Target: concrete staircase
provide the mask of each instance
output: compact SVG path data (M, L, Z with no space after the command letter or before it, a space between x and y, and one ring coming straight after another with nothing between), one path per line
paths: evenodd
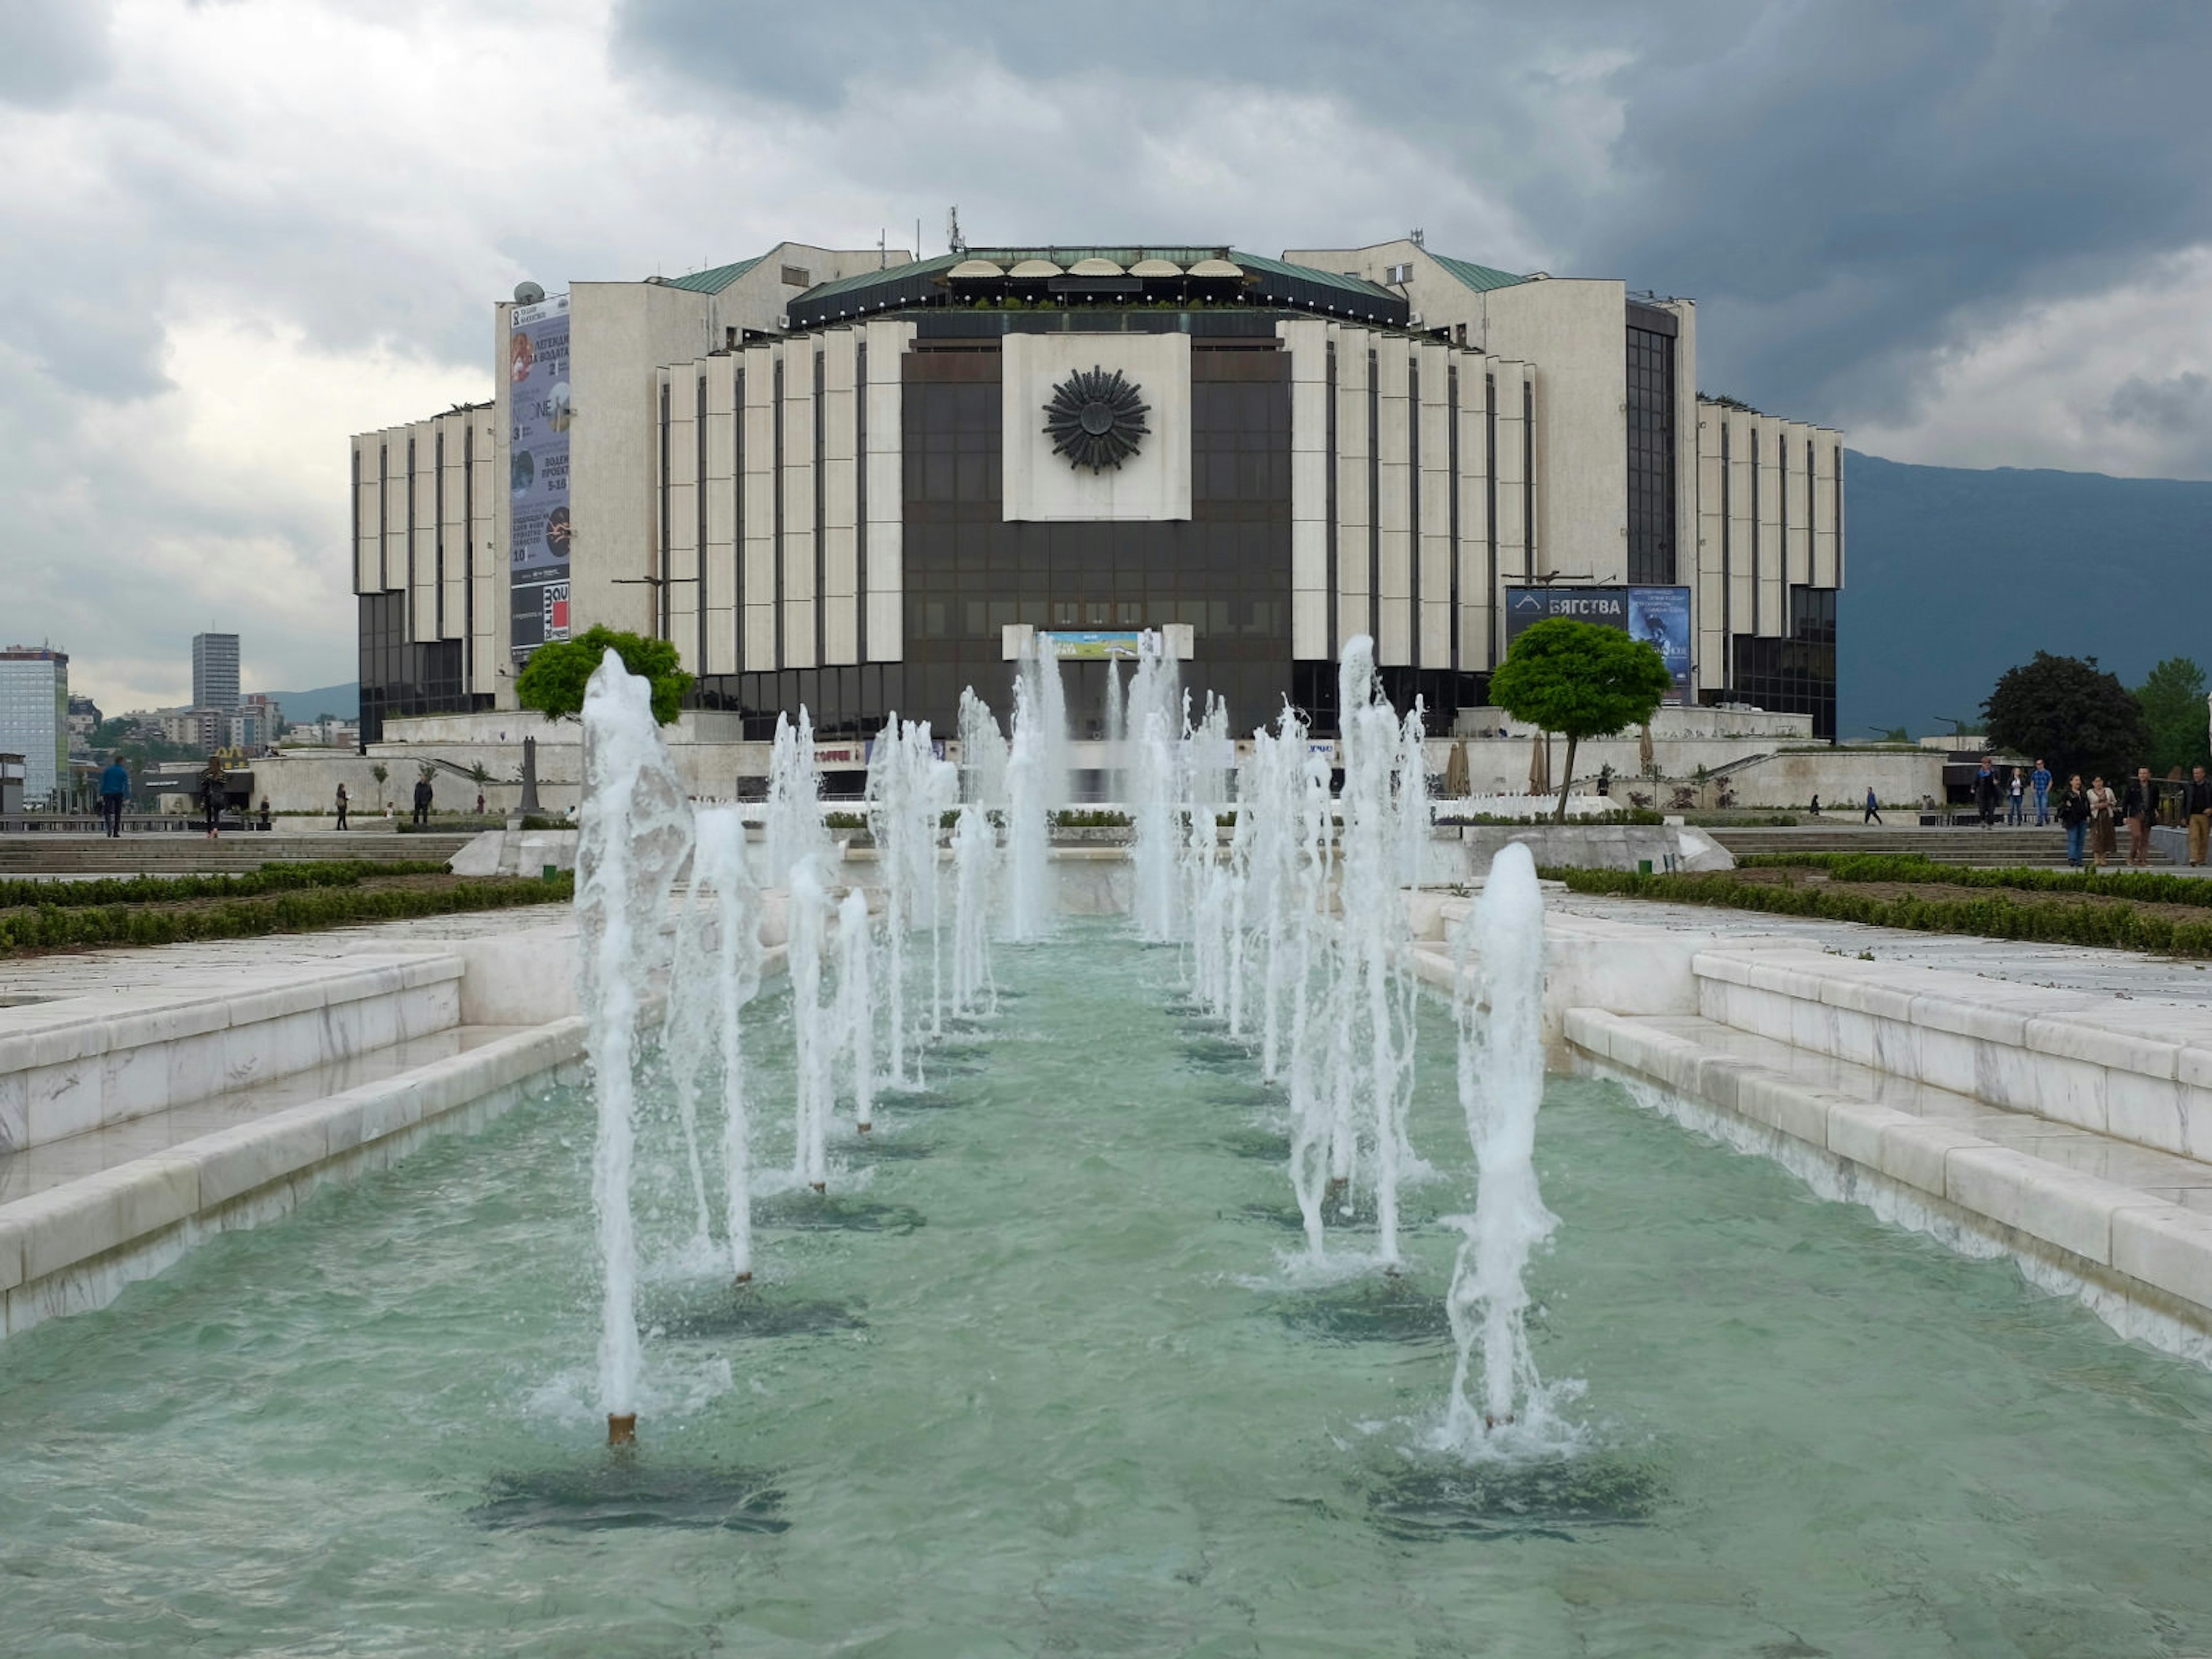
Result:
M390 863L423 860L446 861L471 838L466 834L330 833L295 835L233 831L211 844L199 835L141 835L116 837L40 833L0 836L0 878L33 875L112 876L244 873L272 863L338 860Z
M1970 826L1938 828L1862 826L1854 822L1829 824L1802 823L1796 827L1717 828L1706 831L1740 860L1748 855L1792 853L1831 852L1883 855L1914 854L1942 863L1986 867L2055 867L2065 865L2065 832L2056 825L2044 829ZM2119 829L2117 862L2126 862L2130 838L2124 824ZM2163 867L2168 861L2154 852L2154 862Z

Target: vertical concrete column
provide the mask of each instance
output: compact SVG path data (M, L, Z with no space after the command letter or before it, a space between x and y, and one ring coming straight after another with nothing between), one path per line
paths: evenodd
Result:
M683 666L696 673L702 671L698 652L698 577L700 574L698 465L699 363L690 362L660 371L665 391L666 428L654 465L665 455L667 471L659 496L665 520L659 527L664 539L665 588L661 595L668 638L677 647Z
M495 411L484 408L470 413L473 431L468 444L471 479L468 532L472 540L473 562L469 578L473 646L471 692L497 695L500 686L512 683L500 674L507 664L509 599L507 586L509 563L501 537L500 517L509 495L496 460L498 447Z
M1327 360L1329 325L1318 319L1279 320L1276 331L1291 357L1291 655L1297 660L1325 659L1331 654L1328 633L1328 453Z
M736 469L737 411L735 403L737 357L726 354L703 359L707 391L703 449L705 464L702 479L706 541L702 550L701 600L705 615L705 644L701 672L720 675L737 672L738 621L735 612L737 580Z
M422 420L404 429L408 442L399 453L412 462L409 508L411 517L409 641L429 643L440 639L437 538L438 481L435 422Z
M1449 394L1452 351L1443 341L1425 340L1415 343L1415 365L1418 370L1416 510L1419 609L1416 661L1425 669L1448 669L1451 666L1452 498L1451 453L1452 434Z
M1459 350L1452 354L1458 370L1459 566L1461 605L1455 624L1459 630L1462 668L1480 672L1493 667L1490 641L1496 616L1495 596L1490 572L1491 538L1489 448L1491 439L1490 382L1492 361L1478 351Z
M1370 417L1369 352L1374 338L1364 328L1332 325L1330 331L1335 345L1336 391L1335 428L1336 441L1334 544L1336 573L1337 631L1331 654L1340 654L1348 640L1373 631L1370 568L1372 552L1370 468L1373 453Z
M1758 563L1757 633L1775 638L1786 633L1786 589L1784 576L1786 479L1780 469L1783 453L1779 447L1784 422L1759 416L1752 422L1754 487L1756 494Z
M881 319L866 323L862 331L866 346L866 660L878 662L903 660L903 526L902 360L917 331L913 322Z
M816 607L819 599L816 586L815 361L819 342L808 337L782 343L782 401L779 414L781 441L781 635L783 667L817 667Z
M1371 405L1376 410L1376 523L1379 532L1379 556L1374 562L1376 580L1377 662L1388 666L1407 666L1413 663L1413 409L1410 387L1412 360L1409 343L1401 336L1375 335L1376 385Z
M399 426L382 432L381 461L380 544L378 592L405 592L408 585L407 539L407 428Z
M473 417L466 412L456 412L435 418L434 449L438 467L435 545L443 556L436 560L440 584L440 639L465 641L468 611L467 575L470 567L469 526L465 516L471 506L467 471L468 430Z
M381 547L379 527L381 501L380 447L374 434L354 438L352 462L355 495L352 557L354 592L358 595L371 594L380 590Z
M1495 490L1499 592L1492 598L1502 611L1504 589L1525 580L1528 573L1528 550L1526 505L1525 396L1529 377L1529 365L1506 360L1492 360L1496 400L1495 442L1497 487ZM1499 650L1504 654L1504 629L1499 629Z
M775 459L779 412L775 401L775 369L782 347L763 343L744 350L744 460L745 471L743 500L741 672L769 672L778 667L777 641L778 612Z
M1705 591L1698 583L1698 538L1704 521L1703 472L1700 468L1701 442L1697 365L1697 313L1694 301L1672 298L1661 305L1676 318L1677 328L1674 363L1674 375L1675 544L1678 581L1692 586L1692 603L1701 614Z
M822 483L823 561L823 642L825 664L845 665L860 661L858 598L858 453L857 337L850 329L835 329L823 335Z
M1686 492L1695 502L1694 537L1679 544L1689 554L1689 562L1680 574L1692 583L1696 631L1693 645L1692 695L1704 687L1723 685L1728 606L1723 550L1732 557L1734 548L1727 540L1723 514L1724 477L1722 447L1727 412L1717 405L1695 404L1692 488Z
M1732 682L1733 636L1753 633L1759 547L1752 484L1756 423L1749 415L1731 409L1722 415L1728 434L1727 465L1728 493L1725 508L1729 527L1728 560L1729 593L1728 630L1730 635L1723 647L1731 656L1723 670Z
M1827 586L1838 586L1837 563L1836 468L1839 459L1833 433L1814 428L1814 468L1811 482L1813 501L1809 518L1813 538L1812 566L1815 585Z
M1789 481L1788 510L1789 580L1792 586L1811 584L1814 579L1813 562L1815 538L1813 526L1814 496L1812 465L1808 452L1814 428L1802 422L1791 421L1785 423L1787 459L1786 476Z

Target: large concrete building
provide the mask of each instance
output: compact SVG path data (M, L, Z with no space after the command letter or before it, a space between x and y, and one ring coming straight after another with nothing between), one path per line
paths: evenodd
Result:
M1833 738L1836 599L1844 574L1841 434L1698 397L1695 303L1631 292L1623 281L1508 272L1436 254L1413 240L1261 256L1224 246L976 247L933 259L785 243L757 258L676 278L585 283L495 307L494 398L352 441L363 743L394 716L514 708L514 676L535 645L601 623L669 638L699 680L693 700L715 728L755 742L803 702L827 737L864 737L893 709L948 730L963 684L1002 702L1010 642L1032 629L1066 637L1176 627L1191 690L1219 693L1247 730L1290 699L1333 729L1336 658L1351 636L1372 634L1393 697L1425 699L1433 732L1486 730L1486 678L1527 619L1565 612L1616 621L1662 644L1683 703L1793 714ZM1069 661L1071 708L1099 708L1107 663ZM1060 643L1063 656L1114 650L1112 639Z

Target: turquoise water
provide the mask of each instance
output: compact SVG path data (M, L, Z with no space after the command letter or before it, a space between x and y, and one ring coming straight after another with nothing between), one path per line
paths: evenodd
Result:
M253 1232L223 1236L103 1311L0 1346L0 1650L20 1654L908 1655L2156 1656L2212 1650L2212 1376L2120 1341L2073 1304L2030 1290L2007 1263L1965 1261L1639 1112L1608 1084L1557 1080L1539 1131L1539 1163L1561 1231L1534 1269L1544 1375L1583 1379L1589 1451L1553 1468L1465 1469L1408 1450L1440 1408L1452 1361L1440 1310L1455 1237L1433 1223L1472 1189L1442 1017L1425 1032L1413 1139L1443 1176L1408 1194L1410 1279L1296 1289L1278 1264L1297 1241L1273 1103L1249 1061L1179 1006L1173 951L1138 950L1103 927L1054 946L999 953L1004 1012L947 1050L922 1101L883 1111L882 1150L848 1168L832 1203L764 1202L762 1286L746 1297L679 1265L689 1200L665 1120L647 1125L647 1398L635 1458L607 1453L592 1405L587 1102L562 1093ZM763 1125L763 1159L787 1156L788 1129Z

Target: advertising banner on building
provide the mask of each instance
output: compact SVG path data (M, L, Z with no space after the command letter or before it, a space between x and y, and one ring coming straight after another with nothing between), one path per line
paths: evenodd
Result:
M1097 660L1113 659L1136 659L1139 653L1139 634L1135 631L1049 631L1038 634L1039 643L1060 660Z
M1506 597L1506 642L1509 652L1513 640L1533 623L1558 617L1619 629L1658 649L1674 682L1668 702L1689 702L1692 665L1689 590L1686 586L1604 586L1539 587L1509 587Z
M1628 630L1632 637L1646 641L1658 650L1674 682L1668 701L1681 704L1690 702L1692 661L1689 589L1686 586L1633 586L1627 589Z
M518 305L510 312L510 582L512 605L511 648L518 668L539 643L568 638L571 544L568 480L570 409L568 297L562 295L529 305Z

